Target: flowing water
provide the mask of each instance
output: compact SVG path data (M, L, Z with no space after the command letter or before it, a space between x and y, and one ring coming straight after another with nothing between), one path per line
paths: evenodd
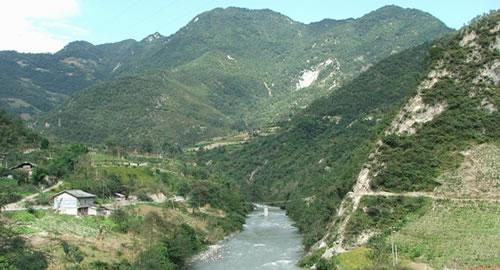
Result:
M297 229L293 227L291 219L286 216L285 211L273 207L269 207L268 215L265 217L263 206L258 206L255 211L250 214L247 219L242 232L227 240L222 242L217 245L211 246L207 252L199 256L193 263L191 268L195 270L222 270L277 269L281 270L296 269L301 269L295 265L303 252L302 238Z

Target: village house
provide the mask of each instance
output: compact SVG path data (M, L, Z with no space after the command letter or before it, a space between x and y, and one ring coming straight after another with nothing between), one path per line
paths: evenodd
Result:
M36 165L32 163L28 162L24 162L10 168L10 170L21 170L27 172L29 177L31 177L34 167L36 167Z
M94 215L98 215L99 211L97 207L94 206L95 195L85 192L81 190L65 190L53 196L53 209L58 212L64 214L78 216Z

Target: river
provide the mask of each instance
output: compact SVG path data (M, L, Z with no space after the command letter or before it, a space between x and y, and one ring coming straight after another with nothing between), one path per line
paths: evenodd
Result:
M268 217L264 215L264 211L262 206L258 206L247 218L243 231L230 238L216 245L210 247L208 251L197 258L193 263L191 269L196 270L237 270L263 269L290 270L301 269L295 265L303 253L302 238L297 228L294 227L290 218L286 216L285 211L274 207L269 207Z

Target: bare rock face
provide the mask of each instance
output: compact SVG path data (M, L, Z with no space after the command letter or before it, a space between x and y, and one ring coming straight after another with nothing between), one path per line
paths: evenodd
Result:
M422 124L431 121L438 115L444 111L447 105L446 103L440 103L432 105L425 104L421 95L426 91L430 91L439 81L441 79L445 77L450 76L450 72L441 67L439 63L437 68L432 70L424 81L422 81L417 90L417 95L412 98L404 107L402 110L394 120L390 129L390 133L403 134L414 134L417 128L417 124Z

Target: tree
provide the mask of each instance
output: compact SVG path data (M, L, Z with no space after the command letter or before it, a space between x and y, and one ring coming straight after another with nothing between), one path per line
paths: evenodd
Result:
M76 264L80 264L83 261L84 257L84 253L80 250L78 246L72 245L65 241L61 241L61 243L62 247L67 259L72 262Z
M208 181L199 181L192 185L191 189L189 193L190 200L190 204L194 207L198 207L198 208L205 205L206 204L210 203L211 199L211 197L215 194L211 194Z
M32 182L35 184L39 184L43 183L45 177L48 176L48 172L45 168L41 167L36 167L33 171L32 178Z
M168 142L164 142L161 146L161 150L163 154L167 155L171 155L181 153L182 151L181 147L177 144L172 144Z
M168 251L163 245L156 245L141 253L136 261L131 268L133 270L140 270L144 269L155 270L173 270L175 265L170 261Z
M196 232L193 228L186 224L182 224L172 239L167 240L168 252L171 259L175 264L179 265L183 265L186 259L187 259L194 254L201 248L202 244Z
M49 148L49 140L45 138L44 137L41 141L40 146L41 149L45 149L44 150Z
M118 141L114 136L109 136L111 137L106 138L105 142L106 148L108 152L114 155L119 155L120 149L120 147Z
M152 153L154 149L153 144L153 142L149 139L144 139L141 145L141 150L146 153Z
M32 250L30 246L29 247L24 239L4 226L0 220L0 269L12 270L16 269L21 270L39 270L46 269L48 265L47 259L44 253Z
M111 216L111 220L117 225L116 228L119 232L126 233L129 229L129 214L122 209L118 209L114 211L113 212Z

